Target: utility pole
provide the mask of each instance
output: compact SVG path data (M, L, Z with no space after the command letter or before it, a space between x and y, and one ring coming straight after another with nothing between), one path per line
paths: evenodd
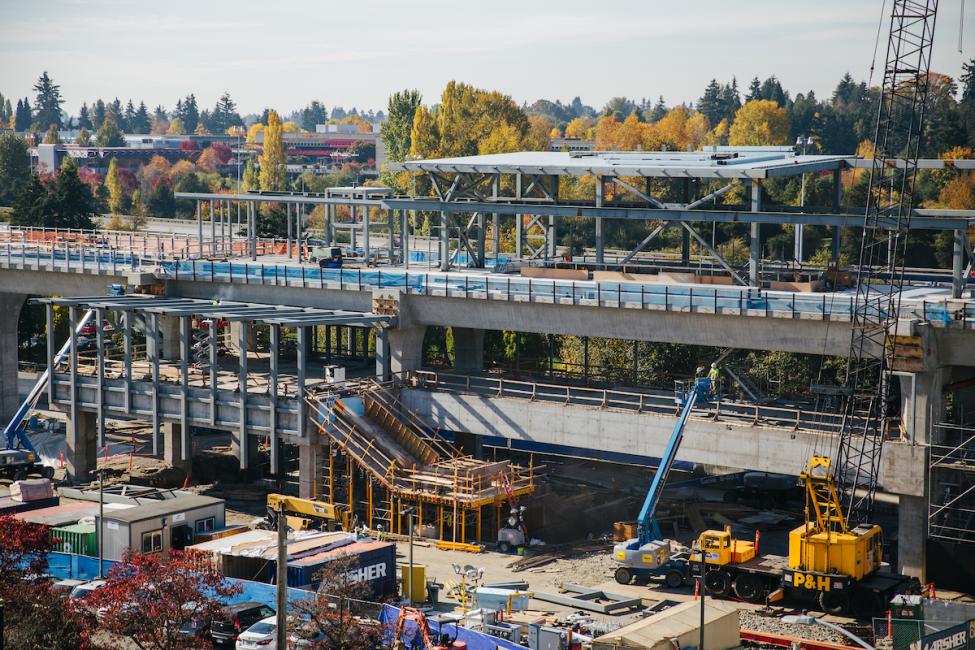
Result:
M287 650L287 549L287 518L285 514L283 505L279 505L277 516L277 555L276 578L277 585L276 600L277 609L276 616L277 621L276 650Z
M99 518L98 541L98 578L104 578L103 562L104 560L104 467L98 470L99 482Z
M705 583L706 566L705 553L703 546L699 551L700 555L700 567L699 592L701 605L700 610L699 645L699 650L704 650L705 636L705 594L706 590Z

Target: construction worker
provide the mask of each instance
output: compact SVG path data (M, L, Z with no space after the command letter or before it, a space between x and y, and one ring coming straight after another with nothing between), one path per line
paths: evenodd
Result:
M695 378L703 378L705 375L705 367L703 366L698 366L695 372Z
M711 383L711 390L712 396L716 396L718 392L718 383L720 376L720 370L717 363L713 362L710 366L710 369L708 373L708 378Z

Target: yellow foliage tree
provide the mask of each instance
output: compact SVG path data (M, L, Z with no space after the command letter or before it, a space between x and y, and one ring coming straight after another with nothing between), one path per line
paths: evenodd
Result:
M561 137L561 132L557 127L553 127L550 132L549 135L549 139L556 139Z
M707 117L702 113L697 112L693 114L684 125L685 147L693 151L699 150L706 142L710 132L710 123Z
M723 118L707 135L705 139L705 144L711 146L723 146L728 144L729 132L730 127L727 118Z
M785 110L772 100L753 100L748 102L738 110L729 132L729 145L736 146L787 145L789 138L789 119Z
M285 121L282 125L282 129L283 133L298 133L302 132L301 127L292 121Z
M186 130L184 124L181 118L175 117L169 124L166 133L170 135L186 135Z
M286 187L285 152L282 134L282 123L276 111L271 110L268 116L268 123L264 133L262 152L259 158L259 177L260 189L264 191L283 191Z
M508 153L522 150L522 139L519 131L507 123L502 123L493 129L490 134L479 143L478 154Z
M411 141L410 158L415 159L434 158L437 154L440 140L439 129L435 118L426 106L421 105L416 110L411 131Z
M256 122L247 129L246 138L246 143L256 143L257 139L257 134L262 133L264 129L264 125L260 122Z
M946 184L939 194L939 202L942 207L947 209L962 210L970 210L975 209L975 174L971 173L967 173L957 177Z
M597 122L595 128L595 148L598 150L611 150L615 148L618 141L618 134L622 126L614 115L602 116Z
M661 144L669 150L681 151L686 149L690 141L686 132L687 124L691 117L687 107L679 106L669 112L653 125Z
M524 138L523 147L525 149L537 151L548 150L550 142L550 135L553 129L552 124L548 118L544 116L529 116L528 119L529 128L528 132Z
M565 132L565 138L575 138L584 139L588 137L590 129L593 129L593 123L591 119L584 117L577 117L570 121L566 127Z
M127 199L124 188L119 177L118 172L117 160L113 157L110 161L106 176L105 183L109 196L108 206L111 212L117 214L123 211L127 208Z

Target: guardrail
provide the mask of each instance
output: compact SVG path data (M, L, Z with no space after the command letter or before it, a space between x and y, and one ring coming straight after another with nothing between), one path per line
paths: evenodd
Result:
M406 379L412 387L425 390L559 403L565 405L584 406L674 417L679 415L680 407L672 394L626 391L513 380L497 377L424 371L410 371ZM736 421L754 426L834 434L841 432L842 414L771 405L750 404L718 400L714 402L701 402L692 410L692 417L717 421Z
M7 244L0 245L0 264L12 268L93 272L144 271L168 279L320 289L367 291L378 288L398 290L413 295L550 304L768 317L791 319L850 321L853 308L853 297L845 294L806 294L770 291L752 287L704 287L624 282L554 280L468 273L412 272L402 269L324 269L305 265L203 260L177 260L133 252L120 254L113 249L93 250L72 244L41 246ZM901 301L901 318L913 318L952 327L975 328L975 300L912 300Z

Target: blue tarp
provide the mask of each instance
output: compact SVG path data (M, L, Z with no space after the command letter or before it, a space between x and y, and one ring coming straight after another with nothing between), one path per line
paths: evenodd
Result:
M443 626L443 633L448 635L453 640L456 634L456 640L466 643L469 650L494 650L499 647L508 650L525 650L523 646L473 630L448 624ZM386 645L391 645L393 641L393 636L401 609L391 605L384 605L378 618L386 631ZM417 633L416 623L407 620L404 625L403 639L406 643L407 648L423 648L422 636ZM439 623L435 621L429 621L433 641L438 638L441 632Z

